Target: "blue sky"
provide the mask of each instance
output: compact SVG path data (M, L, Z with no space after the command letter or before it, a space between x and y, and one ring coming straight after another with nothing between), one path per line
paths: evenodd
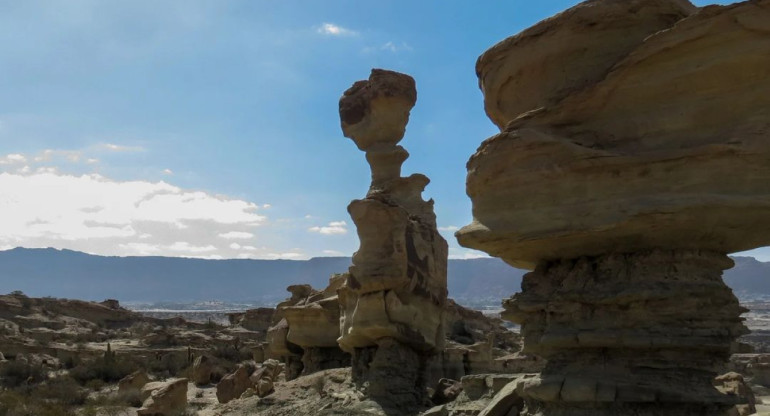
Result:
M471 204L464 191L465 162L483 140L497 131L485 115L473 67L478 55L498 41L578 2L553 0L488 3L449 1L311 1L209 0L107 2L98 0L0 2L0 165L1 249L18 246L67 248L108 255L161 255L218 258L303 258L328 255L350 255L359 245L345 206L366 193L370 174L363 155L340 131L337 110L338 97L353 82L367 77L371 68L380 67L409 73L417 79L418 101L402 144L412 155L404 166L404 173L422 172L432 178L424 196L435 199L438 222L449 243L451 257L470 257L482 254L458 247L452 232L471 220Z

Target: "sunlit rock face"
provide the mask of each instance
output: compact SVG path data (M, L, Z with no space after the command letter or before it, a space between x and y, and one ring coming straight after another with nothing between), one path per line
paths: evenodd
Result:
M601 254L610 250L627 252L653 247L663 249L701 249L729 253L770 244L770 114L770 1L752 1L729 6L710 6L699 10L685 1L587 1L498 44L482 55L476 65L488 115L503 131L484 142L468 163L467 191L473 202L474 221L456 234L462 245L483 250L518 267L533 269L539 261Z
M344 94L339 105L343 133L365 152L372 174L372 183L365 199L351 201L348 210L356 226L361 248L354 254L346 283L338 290L341 313L339 346L353 355L353 375L359 382L369 382L368 392L373 397L394 406L405 408L419 403L427 358L442 348L444 335L442 319L447 297L447 244L437 231L432 200L423 201L421 193L430 180L420 173L401 178L401 166L408 156L407 151L398 145L404 134L410 111L416 101L415 82L410 76L390 71L374 69L368 80L355 82Z
M477 69L487 114L502 132L484 141L468 163L467 192L473 203L473 222L456 233L460 244L500 257L513 266L535 270L523 279L522 292L504 302L506 318L522 324L525 351L548 359L541 376L522 383L517 390L526 401L525 415L717 415L734 405L735 398L721 394L711 383L727 358L734 340L745 332L737 300L721 279L722 271L733 266L726 254L770 244L770 82L770 0L697 8L685 0L591 0L578 5L497 44L478 59Z

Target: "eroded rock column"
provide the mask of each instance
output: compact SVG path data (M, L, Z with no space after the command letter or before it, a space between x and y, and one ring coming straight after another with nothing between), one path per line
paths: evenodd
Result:
M525 343L523 352L547 358L548 362L540 377L531 379L520 387L520 393L527 401L530 414L541 411L548 415L632 414L637 415L720 415L736 403L735 397L723 395L714 388L712 381L729 358L732 342L747 331L738 315L745 311L722 279L722 270L732 267L732 260L720 253L681 250L618 254L545 262L523 278L522 291L504 302L504 318L521 324Z
M757 92L770 90L770 0L698 8L685 0L591 0L575 6L495 45L480 57L476 67L488 116L502 131L483 142L468 163L467 192L473 203L473 222L456 233L459 243L504 259L509 265L534 270L524 277L521 293L504 302L505 317L521 324L525 351L549 360L540 377L519 383L517 390L527 403L522 415L554 416L597 415L724 415L738 397L722 394L713 384L714 375L723 370L735 338L746 332L739 315L744 311L721 277L722 271L733 266L727 254L770 244L770 94Z
M356 82L340 99L340 114L344 135L352 139L360 150L366 151L366 159L371 168L372 182L365 199L352 201L348 207L360 240L360 249L354 254L346 283L338 290L341 307L341 335L338 341L342 349L353 354L353 373L356 381L367 388L368 395L386 406L404 408L416 406L424 392L424 376L427 359L443 346L442 316L447 298L447 244L437 231L432 200L423 201L421 193L430 180L420 173L401 178L401 166L408 156L407 150L398 145L404 134L410 111L416 101L415 82L409 75L374 68L368 80Z

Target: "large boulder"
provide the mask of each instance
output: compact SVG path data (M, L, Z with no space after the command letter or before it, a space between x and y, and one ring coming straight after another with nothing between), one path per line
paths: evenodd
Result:
M127 393L131 391L138 391L142 389L150 380L149 376L145 370L138 370L121 379L118 383L118 393Z
M214 372L214 363L212 358L208 355L202 354L195 358L192 369L192 382L198 385L205 385L211 382L212 373Z
M184 378L168 380L155 385L149 396L144 402L141 408L137 410L137 416L178 416L185 413L187 404L187 394L188 380Z
M235 371L223 377L217 385L216 388L216 394L217 398L220 403L226 403L241 396L248 388L252 387L253 384L249 378L255 369L253 365L247 363L238 365Z

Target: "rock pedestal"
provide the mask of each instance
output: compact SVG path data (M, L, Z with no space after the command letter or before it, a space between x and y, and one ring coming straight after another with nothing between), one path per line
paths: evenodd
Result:
M735 398L720 393L711 383L727 359L732 342L745 331L739 316L743 310L721 279L721 271L733 266L726 254L770 245L770 82L770 0L698 8L685 0L591 0L580 4L495 45L478 59L476 70L485 99L485 111L502 132L484 141L468 163L467 192L473 203L473 222L456 233L460 245L488 252L514 266L534 270L523 279L522 292L504 303L507 318L522 324L524 351L549 360L540 377L520 383L517 390L526 400L525 415L719 415L731 407Z
M432 199L425 202L420 195L430 179L420 173L401 178L401 166L408 156L407 151L397 144L404 134L410 111L416 101L415 82L410 76L390 71L375 69L368 80L356 82L340 99L340 115L344 134L365 152L372 174L372 183L365 199L352 201L348 207L360 240L360 248L354 255L346 282L338 291L341 308L341 334L338 342L342 349L353 354L353 375L359 384L368 386L368 396L382 403L404 408L416 405L424 393L424 375L427 358L442 348L444 333L442 317L447 297L447 244L437 231Z
M626 415L722 415L735 404L735 398L721 394L712 384L714 377L721 372L730 355L731 343L747 331L738 315L745 311L721 278L722 270L732 266L732 261L724 254L689 251L653 251L644 253L617 254L544 263L524 277L521 293L504 302L504 317L523 325L524 353L535 354L549 360L539 377L528 380L521 392L532 414L539 410L549 415Z

